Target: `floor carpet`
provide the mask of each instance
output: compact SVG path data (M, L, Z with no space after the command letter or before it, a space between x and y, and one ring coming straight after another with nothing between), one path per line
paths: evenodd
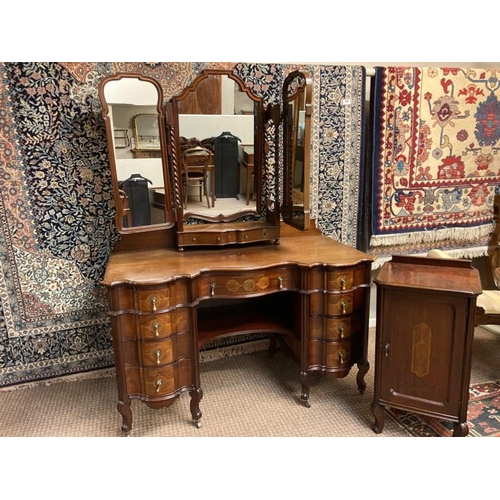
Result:
M496 381L474 384L470 387L469 394L468 415L467 420L469 427L469 432L468 437L500 437L500 382ZM453 430L453 422L411 413L398 409L386 408L387 414L412 435L419 437L447 437L452 436Z

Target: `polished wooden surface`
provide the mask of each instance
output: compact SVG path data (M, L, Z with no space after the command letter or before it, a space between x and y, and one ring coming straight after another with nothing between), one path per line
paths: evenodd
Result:
M374 260L369 255L326 237L297 236L292 239L283 237L279 245L269 243L208 250L204 249L197 250L191 249L181 252L173 248L144 249L144 251L123 251L111 255L103 282L104 285L112 285L122 282L157 283L183 276L195 277L205 270L250 270L257 267L269 267L285 263L296 264L301 267L309 267L314 265L339 267L355 265L360 262Z
M300 397L305 406L309 406L310 376L312 372L328 373L336 377L346 377L353 365L358 365L357 384L360 393L366 388L364 377L369 368L367 353L371 256L311 231L308 235L289 229L290 236L282 238L280 246L269 243L180 252L174 248L161 245L162 238L168 239L167 235L150 236L151 247L138 248L124 242L111 255L102 284L108 289L118 384L118 408L123 418L122 431L129 432L132 425L131 399L140 399L153 408L167 407L185 390L191 395L190 407L193 422L199 426L201 417L199 405L203 395L199 371L199 351L206 343L219 338L235 335L261 333L271 336L273 349L276 340L295 357L300 366L302 389Z
M479 273L468 260L449 260L414 257L394 256L392 261L385 263L374 280L377 287L377 311L374 402L371 409L375 419L373 430L377 433L382 432L384 425L384 406L392 407L451 421L454 425L454 436L464 436L468 433L467 412L474 326L474 315L477 297L481 292L481 283Z

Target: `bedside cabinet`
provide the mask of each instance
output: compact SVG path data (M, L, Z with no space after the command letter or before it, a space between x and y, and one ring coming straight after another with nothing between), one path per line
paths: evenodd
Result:
M374 280L377 288L377 313L375 359L375 383L372 410L375 421L373 429L376 434L382 432L384 425L384 407L391 407L455 422L453 436L464 436L468 435L467 414L476 300L482 289L479 272L472 267L470 260L447 260L408 256L393 256L392 260L384 264Z

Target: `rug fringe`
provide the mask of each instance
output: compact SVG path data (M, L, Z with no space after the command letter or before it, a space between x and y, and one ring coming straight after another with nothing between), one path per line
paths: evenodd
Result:
M0 392L8 392L23 389L28 389L43 385L44 386L49 386L56 383L67 382L74 382L79 381L116 376L116 372L115 368L110 368L106 369L103 369L92 371L57 377L49 379L30 382L9 386L0 387Z
M431 243L449 240L460 242L464 242L476 241L491 234L494 228L494 223L490 223L485 225L467 228L450 228L419 231L400 234L378 235L373 235L370 240L370 246L374 247L412 244Z
M216 360L228 357L245 354L265 350L269 348L270 340L268 339L258 340L260 341L247 342L231 346L223 347L200 352L200 362L206 362Z

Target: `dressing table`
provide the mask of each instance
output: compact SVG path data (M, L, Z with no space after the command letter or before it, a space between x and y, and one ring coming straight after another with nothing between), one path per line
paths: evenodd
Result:
M362 393L366 386L364 377L369 368L367 357L371 256L324 236L318 230L298 228L308 214L308 206L285 213L281 210L278 183L266 186L266 142L278 137L268 123L292 118L272 110L264 112L262 102L255 98L254 181L255 207L245 205L243 211L211 215L184 208L177 137L189 135L179 130L178 103L207 76L202 74L184 94L163 106L162 88L154 79L138 75L119 74L104 78L100 87L117 208L116 222L122 238L111 254L102 283L108 293L118 387L118 410L122 417L122 430L127 434L132 428L132 400L140 400L153 409L168 407L185 391L189 392L191 417L196 426L201 426L203 385L200 369L199 352L208 342L228 336L258 333L267 334L295 357L300 369L301 390L300 399L306 407L310 405L310 375L316 372L344 378L357 365L356 387ZM128 227L125 222L123 198L119 198L120 165L113 153L113 109L122 94L123 84L130 85L144 97L150 90L157 105L158 127L163 156L158 167L166 183L162 197L153 197L151 209L159 212L150 226ZM293 93L284 89L284 100L291 100L297 92L310 92L306 77L294 74ZM285 178L292 178L292 166L286 159L283 166ZM294 224L283 224L298 211L299 215ZM285 190L290 198L284 201L285 206L292 204L291 193ZM290 148L285 136L285 144L275 147Z

